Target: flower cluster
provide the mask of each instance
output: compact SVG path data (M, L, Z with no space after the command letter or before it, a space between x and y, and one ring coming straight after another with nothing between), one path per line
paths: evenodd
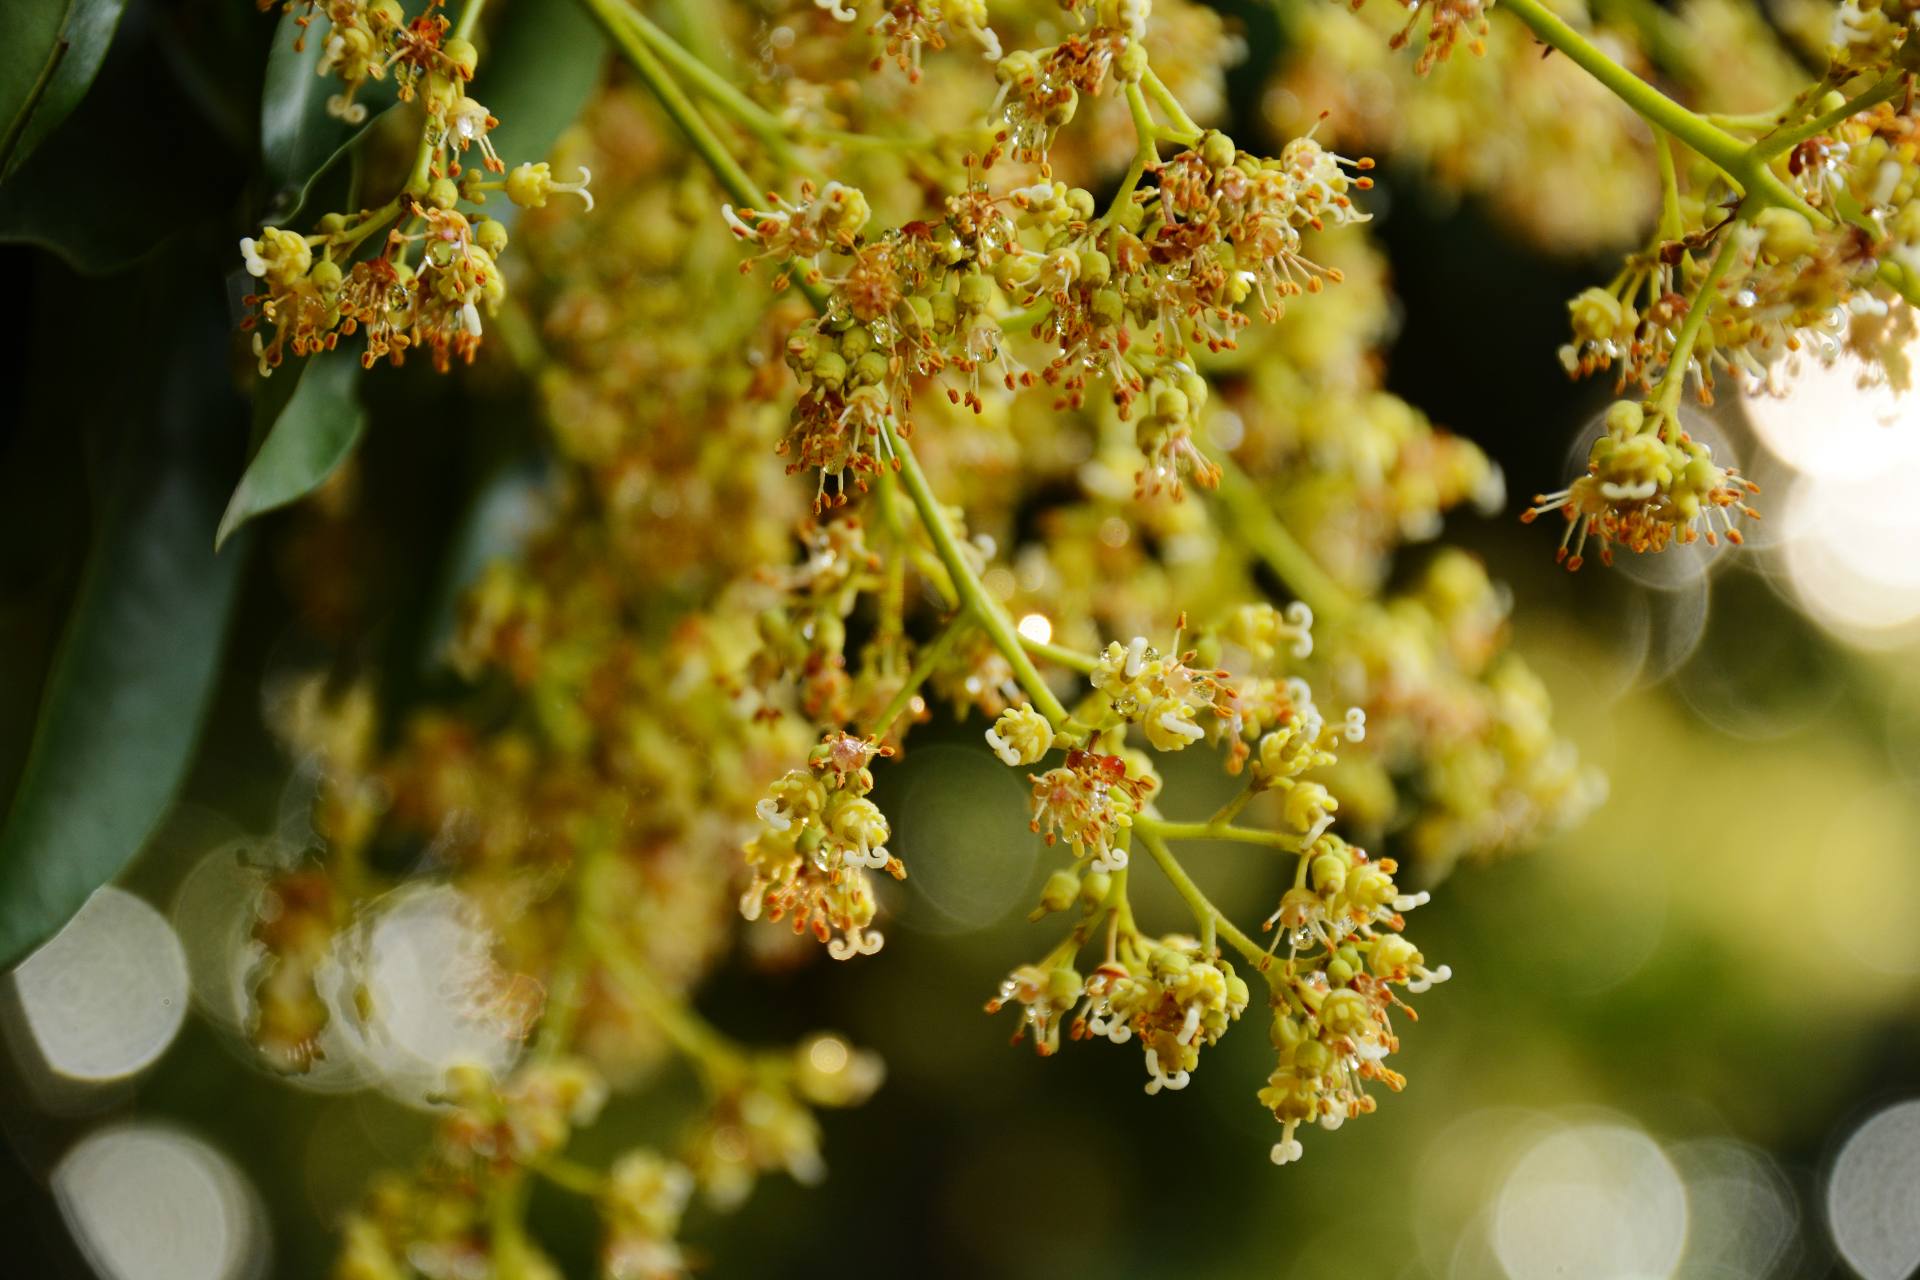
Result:
M1746 500L1759 486L1714 463L1709 447L1693 439L1659 407L1621 400L1607 411L1604 432L1590 450L1587 473L1559 492L1539 496L1521 518L1529 522L1546 512L1562 512L1567 525L1556 557L1574 571L1581 567L1588 538L1598 541L1602 563L1611 563L1615 544L1637 553L1656 552L1703 537L1712 545L1723 535L1735 545L1744 540L1732 517L1759 517Z
M874 872L904 876L872 774L944 706L1029 781L1029 820L1058 852L1035 913L1065 933L999 988L1042 1055L1075 1038L1140 1043L1149 1094L1180 1089L1266 985L1279 1061L1260 1097L1284 1127L1277 1158L1298 1156L1297 1127L1365 1113L1388 1070L1398 1000L1447 977L1400 934L1409 908L1390 849L1433 882L1456 860L1522 846L1592 802L1591 779L1553 729L1542 686L1505 648L1506 597L1470 556L1441 552L1417 573L1396 558L1463 504L1499 505L1499 469L1384 387L1394 308L1362 205L1371 181L1334 119L1261 155L1213 128L1234 43L1215 12L1180 0L1010 6L845 2L773 31L722 18L705 35L750 38L763 75L737 89L636 12L617 43L648 46L634 82L601 91L552 161L504 170L461 37L429 13L408 76L425 117L415 174L389 205L297 232L269 227L243 245L265 365L366 331L369 362L426 346L439 366L470 359L501 292L505 227L473 208L496 190L526 211L513 232L553 473L539 521L466 589L447 654L467 693L417 707L377 706L348 656L330 687L308 681L283 735L317 770L314 836L330 860L280 871L261 921L255 1039L272 1060L309 1063L354 1024L339 963L368 931L353 924L411 866L430 865L457 885L496 953L509 1062L457 1072L439 1098L445 1134L414 1177L381 1183L349 1228L343 1274L544 1272L505 1206L528 1174L585 1192L600 1211L608 1276L675 1276L689 1266L676 1235L691 1195L731 1209L768 1173L814 1182L824 1171L815 1108L856 1104L881 1083L879 1061L830 1034L763 1051L738 1045L694 1010L690 995L736 945L747 963L774 967L880 951ZM288 519L290 577L346 656L363 650L366 507L348 467L328 496ZM703 1091L673 1158L641 1150L596 1170L568 1160L566 1142L607 1090L643 1088L669 1053L691 1063ZM1197 840L1278 852L1270 948L1214 908L1179 856ZM1650 427L1676 454L1644 503L1687 530L1737 482ZM1217 763L1241 788L1212 818L1184 822L1155 762ZM1446 48L1480 39L1482 5L1435 7L1422 64L1442 83ZM1192 922L1142 928L1128 882L1160 873ZM550 201L575 166L602 174L590 228ZM694 148L670 141L641 89L694 108ZM777 275L773 295L709 284L759 262ZM1607 358L1627 360L1639 316L1609 327ZM988 57L923 57L962 35ZM718 169L724 194L689 171L702 158ZM1675 265L1678 288L1704 279L1690 258Z
M1249 304L1277 319L1287 299L1341 278L1304 255L1301 238L1307 230L1364 220L1350 194L1368 186L1367 161L1347 161L1307 137L1293 140L1276 160L1253 157L1216 132L1175 156L1140 167L1159 179L1152 189L1129 189L1099 218L1090 192L1047 179L997 194L987 180L993 157L972 165L967 189L945 200L945 216L866 236L867 198L837 183L769 213L725 210L732 230L772 256L797 259L831 289L824 315L799 325L787 342L787 362L802 385L784 449L794 470L818 471L817 506L833 505L898 463L893 437L911 435L915 379L941 379L950 401L981 412L983 370L1009 390L1040 380L1057 389L1061 405L1081 406L1090 378L1104 377L1122 420L1134 418L1143 461L1135 480L1142 494L1181 490L1184 476L1211 487L1219 472L1195 444L1194 430L1208 390L1194 363L1197 352L1231 349ZM1009 349L1017 331L999 317L1005 305L1039 315L1029 333L1052 352L1036 376ZM845 263L829 274L820 255Z
M258 0L262 12L279 7L294 17L300 32L295 48L303 48L315 16L323 12L327 23L316 74L339 79L343 90L326 101L329 113L354 125L367 119L367 106L354 100L369 81L385 80L391 74L401 101L412 101L423 78L436 70L464 67L469 78L478 54L471 42L463 38L447 39L448 21L440 12L445 0L429 0L424 12L410 20L397 0L316 0Z
M1063 837L1076 858L1089 858L1093 870L1106 872L1127 866L1126 837L1135 815L1160 784L1152 774L1133 768L1125 757L1077 749L1069 752L1063 765L1032 776L1032 830L1045 834L1050 845Z
M425 116L413 173L403 191L379 208L326 214L312 235L272 226L239 242L246 273L260 284L245 300L251 312L245 322L261 376L267 376L286 359L333 349L341 337L364 332L363 366L384 358L399 365L411 349L424 349L439 372L474 359L483 335L482 309L493 313L505 297L506 285L497 261L507 246L508 233L502 221L460 211L459 204L483 204L489 191L503 191L515 205L540 208L555 191L579 194L591 209L585 170L577 183L555 182L546 162L519 165L510 175L487 135L500 122L467 92L479 58L470 39L446 36L449 25L435 5L409 25L395 0L327 5L330 26L320 73L338 72L347 82L347 92L329 102L330 109L350 119L364 118L365 106L350 101L357 86L396 67L403 99L412 99L418 86ZM462 164L469 149L478 149L479 165Z
M1449 967L1428 968L1420 951L1403 936L1404 913L1427 901L1427 894L1402 894L1394 884L1392 859L1375 860L1337 837L1326 836L1310 847L1303 881L1284 896L1274 918L1290 953L1268 973L1275 1000L1270 1035L1279 1060L1258 1098L1282 1125L1282 1137L1271 1150L1272 1161L1283 1165L1299 1160L1304 1152L1296 1133L1302 1125L1317 1122L1329 1131L1374 1110L1377 1102L1366 1090L1369 1082L1400 1090L1405 1078L1384 1063L1400 1046L1391 1024L1392 1009L1405 1006L1394 988L1417 994L1452 976Z
M871 927L876 908L866 871L883 869L897 879L906 877L905 866L884 847L891 831L884 815L867 796L874 782L868 765L876 756L892 754L892 748L842 732L830 732L813 751L809 768L792 770L775 781L756 809L762 828L744 848L752 880L741 899L741 913L748 919L790 920L795 933L811 932L837 960L878 953L885 939Z

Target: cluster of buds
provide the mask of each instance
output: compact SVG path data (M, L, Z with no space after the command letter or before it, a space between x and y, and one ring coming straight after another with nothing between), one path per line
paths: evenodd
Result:
M510 1272L536 1280L558 1280L561 1271L518 1232L500 1232L489 1207L505 1189L564 1146L575 1128L592 1122L606 1097L606 1086L592 1069L574 1059L531 1063L498 1085L482 1067L458 1066L448 1072L434 1144L415 1169L380 1176L345 1225L343 1247L334 1272L342 1280L402 1280L409 1276L452 1277ZM615 1230L653 1230L653 1240L669 1249L680 1210L669 1195L645 1191L636 1177L620 1178L621 1164L607 1182L608 1256L623 1245ZM606 1273L644 1280L683 1274L678 1270L658 1267Z
M890 833L886 818L867 796L874 783L868 764L878 755L892 755L891 748L837 730L827 734L813 752L807 768L791 770L775 782L756 808L762 827L744 849L752 880L740 899L741 914L748 919L790 920L796 933L812 932L835 959L878 953L884 937L870 927L877 909L866 872L881 869L900 879L906 868L884 847Z
M295 17L300 33L295 48L302 49L315 15L323 12L328 24L316 70L318 75L338 78L343 88L326 102L329 113L354 125L367 119L367 106L354 100L367 83L392 77L401 101L411 101L422 78L434 72L464 65L470 75L477 51L467 39L445 37L450 24L439 11L445 0L429 0L424 12L410 21L397 0L258 0L262 12L278 7Z
M1149 1078L1144 1090L1149 1094L1185 1088L1198 1064L1201 1048L1214 1045L1246 1008L1251 997L1247 985L1221 956L1205 953L1197 940L1181 935L1172 935L1142 944L1131 958L1101 965L1087 982L1086 1007L1074 1028L1076 1036L1102 1035L1115 1044L1138 1038Z
M462 37L443 41L447 21L434 11L400 27L396 0L378 0L370 6L328 5L332 29L322 67L378 75L390 64L412 69L402 81L404 97L412 97L416 80L424 87L425 120L415 175L401 195L377 209L326 214L312 235L270 226L240 242L244 268L260 285L245 301L251 312L244 323L262 377L286 360L335 348L341 336L364 331L363 366L370 367L383 357L399 365L410 349L425 348L438 371L475 359L483 333L482 309L496 311L507 290L497 261L509 242L504 223L457 207L485 202L488 192L503 190L515 205L540 208L555 191L579 194L591 209L585 170L577 183L555 182L546 163L520 165L509 176L488 135L499 121L466 91L478 61L476 48ZM333 57L336 47L358 49L377 31L400 32L396 51L367 63L357 52L346 61ZM343 113L364 112L364 107L347 101L356 82L350 77ZM474 147L481 165L465 168L462 159Z
M1112 641L1097 662L1089 678L1095 690L1106 696L1113 712L1128 723L1140 725L1149 743L1158 751L1177 751L1204 739L1207 731L1196 719L1201 711L1210 714L1224 733L1237 730L1237 698L1224 670L1193 670L1194 650L1162 656L1144 637L1135 637L1129 644Z
M1714 462L1709 446L1690 437L1664 410L1620 400L1607 411L1604 432L1590 450L1587 472L1562 491L1540 495L1522 517L1526 523L1554 510L1562 513L1567 525L1556 558L1573 571L1581 567L1588 538L1598 540L1602 563L1611 563L1614 545L1636 552L1655 552L1704 537L1712 545L1723 535L1736 545L1743 540L1733 516L1759 517L1746 500L1759 486Z
M1383 1062L1399 1046L1388 1015L1400 1001L1395 986L1417 994L1452 976L1448 967L1428 968L1421 953L1403 937L1404 913L1428 901L1426 893L1402 894L1393 881L1393 860L1374 860L1336 836L1326 835L1309 848L1303 884L1287 892L1270 924L1279 924L1290 955L1269 973L1276 1002L1271 1037L1280 1059L1258 1099L1282 1125L1282 1137L1271 1152L1276 1165L1298 1161L1303 1151L1295 1131L1315 1121L1330 1130L1375 1108L1366 1083L1377 1082L1397 1091L1405 1080Z
M563 1149L574 1130L593 1124L607 1098L607 1084L592 1067L578 1059L532 1061L498 1085L484 1068L462 1065L449 1070L442 1100L452 1105L440 1126L439 1140L443 1153L453 1164L475 1164L496 1169L530 1165Z
M993 366L1008 389L1032 384L1036 377L1013 361L994 311L996 297L1040 315L1030 333L1054 351L1038 376L1059 389L1063 404L1083 404L1089 377L1104 376L1123 419L1140 403L1139 441L1145 461L1135 481L1142 494L1181 491L1183 476L1210 487L1219 473L1194 440L1208 385L1194 368L1194 348L1229 349L1250 305L1269 318L1278 317L1287 299L1341 278L1304 255L1305 231L1364 220L1350 193L1368 186L1367 161L1347 161L1308 137L1294 139L1275 160L1240 152L1226 136L1210 132L1185 151L1151 166L1159 185L1126 193L1107 217L1095 218L1092 194L1049 179L996 196L984 180L994 157L969 162L970 186L946 200L946 217L866 235L867 201L853 188L836 183L768 213L725 210L732 231L767 255L796 260L832 289L826 315L798 326L787 344L787 362L802 384L782 451L793 470L818 469L817 507L838 503L896 462L890 436L912 434L912 380L953 374L947 397L980 412L980 372ZM831 275L822 256L845 260Z
M811 721L841 723L854 719L856 709L846 662L847 619L863 596L882 586L881 560L867 545L865 527L858 517L845 515L803 527L801 560L783 569L766 571L760 577L780 591L779 601L761 612L756 620L762 647L754 658L754 675L766 692L787 678L795 682L802 710Z
M1002 52L1001 41L989 25L986 0L882 0L880 15L866 30L884 43L885 57L874 57L871 69L879 71L889 58L917 84L921 77L925 51L945 49L947 28L976 40L988 60L999 60ZM837 22L853 24L859 16L854 0L814 0L816 7L829 13Z
M1556 730L1547 689L1519 656L1508 651L1510 592L1489 577L1483 563L1465 551L1449 550L1433 557L1403 591L1343 618L1334 637L1316 657L1313 676L1324 690L1365 712L1365 741L1340 748L1339 767L1319 775L1340 802L1341 823L1371 840L1392 831L1397 846L1430 880L1439 878L1461 859L1483 859L1523 849L1584 816L1604 794L1604 781Z
M760 1175L783 1172L804 1185L816 1185L827 1172L819 1150L819 1126L811 1107L855 1107L868 1099L885 1076L878 1057L867 1051L856 1050L838 1036L823 1034L807 1038L789 1056L773 1056L748 1064L744 1075L721 1088L705 1118L692 1130L685 1144L686 1161L706 1199L719 1209L733 1208L744 1201Z
M603 1230L601 1254L602 1274L610 1280L677 1280L688 1273L687 1261L675 1238L694 1186L693 1174L684 1166L643 1148L622 1156L610 1168L598 1201Z
M1427 2L1401 0L1410 15L1405 25L1390 38L1389 47L1397 50L1407 46L1422 15L1429 18L1426 41L1415 62L1415 74L1426 75L1438 63L1447 59L1464 36L1470 51L1477 56L1484 53L1489 29L1487 13L1493 6L1495 0L1431 0ZM1355 11L1362 7L1364 0L1351 0Z
M1068 752L1063 764L1038 775L1030 775L1032 815L1030 828L1044 835L1050 846L1063 837L1076 859L1088 858L1096 872L1110 872L1127 866L1129 833L1133 820L1160 785L1144 762L1137 767L1124 756L1077 749Z

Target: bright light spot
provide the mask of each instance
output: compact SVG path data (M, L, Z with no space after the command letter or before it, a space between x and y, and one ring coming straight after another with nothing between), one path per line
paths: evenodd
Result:
M444 1085L446 1072L455 1065L478 1064L500 1079L511 1067L538 1012L538 991L503 971L493 958L494 940L470 902L458 890L442 885L400 889L379 902L336 949L337 964L321 977L322 990L349 1050L363 1062L383 1089L400 1101L423 1106Z
M1881 467L1865 475L1846 477L1806 476L1796 482L1782 516L1787 523L1783 550L1788 576L1801 603L1817 621L1861 643L1897 643L1909 637L1920 620L1920 560L1911 553L1920 540L1920 458L1888 458Z
M1210 441L1216 448L1229 452L1238 448L1245 439L1245 424L1240 415L1231 409L1222 408L1210 416L1207 429Z
M1920 565L1910 551L1920 539L1920 504L1911 499L1920 488L1920 394L1896 395L1883 385L1870 385L1874 371L1851 354L1843 353L1829 366L1810 358L1800 360L1781 397L1750 397L1745 404L1748 419L1769 450L1799 472L1785 501L1769 493L1769 525L1778 528L1784 566L1796 596L1810 616L1851 641L1870 645L1901 644L1920 631ZM1906 354L1920 357L1920 343Z
M144 901L115 887L97 890L65 928L20 965L13 975L30 1038L52 1075L71 1081L106 1082L130 1076L152 1064L169 1045L182 1024L188 1002L188 974L182 947L166 920Z
M1669 1276L1679 1261L1687 1232L1687 1197L1677 1171L1655 1142L1642 1132L1622 1125L1588 1124L1555 1132L1533 1146L1510 1171L1496 1201L1493 1234L1494 1251L1511 1280L1626 1280Z
M1036 644L1048 644L1052 636L1052 623L1044 614L1031 613L1022 617L1017 624L1017 629L1022 636Z
M1835 1162L1828 1181L1826 1203L1829 1224L1841 1255L1864 1280L1906 1280L1920 1265L1920 1099L1894 1105L1874 1115L1849 1138Z
M264 1215L249 1184L229 1160L199 1140L161 1125L132 1125L94 1132L70 1150L51 1174L53 1194L80 1249L103 1280L239 1280L265 1274L268 1249Z
M845 1068L849 1059L848 1047L845 1042L834 1036L824 1035L815 1039L809 1051L809 1060L814 1069L826 1075L837 1074Z
M1805 357L1780 396L1754 396L1745 400L1748 420L1769 450L1801 473L1824 478L1865 477L1889 463L1920 460L1920 394L1896 394L1884 385L1869 385L1876 371L1845 351L1829 365ZM1908 356L1920 355L1920 349L1909 349Z
M1673 1146L1668 1151L1685 1182L1689 1221L1684 1275L1739 1277L1749 1280L1783 1274L1792 1263L1799 1212L1790 1186L1768 1157L1753 1148L1727 1139L1702 1139Z

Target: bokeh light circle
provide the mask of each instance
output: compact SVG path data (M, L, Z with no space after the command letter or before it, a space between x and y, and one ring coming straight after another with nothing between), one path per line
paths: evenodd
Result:
M1641 1131L1621 1124L1596 1123L1573 1126L1546 1136L1523 1155L1508 1174L1495 1205L1492 1240L1500 1264L1512 1280L1655 1280L1669 1276L1680 1260L1687 1233L1687 1193L1678 1173L1659 1145Z
M16 969L14 980L26 1029L48 1072L70 1081L105 1082L129 1077L155 1062L179 1031L188 1006L189 983L185 953L167 920L140 898L109 885L96 891L67 925Z
M1896 1104L1874 1114L1847 1138L1829 1173L1826 1190L1826 1216L1839 1252L1864 1280L1907 1280L1920 1266L1920 1098Z

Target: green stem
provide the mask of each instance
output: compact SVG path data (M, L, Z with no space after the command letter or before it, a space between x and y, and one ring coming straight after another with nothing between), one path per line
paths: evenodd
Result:
M1759 139L1753 146L1753 155L1763 159L1787 153L1802 142L1823 133L1854 115L1890 99L1903 89L1908 72L1901 68L1895 68L1876 84L1839 106L1790 129Z
M1130 201L1148 167L1157 164L1159 159L1155 138L1157 131L1140 85L1131 83L1125 85L1124 96L1129 108L1136 137L1135 153L1108 207L1099 220L1101 226L1111 224Z
M1134 819L1136 828L1163 840L1184 841L1217 841L1260 845L1292 853L1298 853L1302 847L1301 837L1291 834L1233 825L1229 822L1210 819L1204 822L1176 822L1141 814Z
M1677 408L1693 349L1711 310L1714 291L1736 257L1741 230L1748 215L1744 208L1737 222L1724 230L1722 244L1691 302L1666 370L1657 389L1654 401L1670 418Z
M618 11L650 49L712 104L758 139L782 166L815 176L818 171L798 156L785 129L773 115L630 4L618 3Z
M759 206L763 198L754 183L629 20L632 9L621 0L579 0L634 67L664 109L732 199L745 208ZM819 284L808 279L804 271L796 271L794 285L820 310L825 310L826 292Z
M559 960L549 979L545 1010L532 1053L536 1061L550 1062L567 1052L572 1040L587 977L593 966L593 956L587 933L599 904L597 899L609 856L604 845L596 839L582 850L572 882L573 896L568 927Z
M1187 905L1204 931L1210 926L1250 963L1273 981L1270 971L1271 960L1266 951L1232 923L1206 897L1162 839L1136 822L1135 829L1149 854Z
M1345 590L1328 575L1276 517L1255 484L1230 457L1216 458L1222 473L1214 493L1250 547L1297 597L1325 619L1335 619L1350 611L1355 603Z
M537 1174L555 1186L585 1198L597 1199L606 1188L606 1177L595 1169L581 1163L556 1156L549 1156L529 1166Z
M1036 640L1021 633L1020 642L1027 651L1036 656L1060 666L1084 674L1091 674L1099 664L1097 658L1066 647Z
M685 1003L665 991L645 965L632 956L624 940L607 926L596 920L588 922L585 931L591 950L671 1044L698 1067L712 1081L734 1080L746 1070L746 1056L743 1050L695 1014Z
M888 416L881 426L900 465L903 484L942 564L946 567L963 606L983 629L1011 668L1016 681L1057 731L1063 726L1069 715L1036 670L1025 649L1022 638L998 602L994 600L965 557L917 458Z
M1142 78L1141 85L1172 122L1179 135L1178 141L1190 143L1198 138L1203 131L1152 69L1148 67Z
M1659 234L1663 240L1677 240L1683 235L1684 230L1679 207L1677 174L1669 135L1663 129L1655 128L1654 133L1662 187L1662 210Z
M487 0L469 0L452 30L450 38L470 40L485 4Z
M1501 0L1500 11L1509 12L1528 26L1540 40L1563 53L1650 123L1666 131L1736 179L1749 167L1746 148L1739 140L1679 104L1613 60L1537 0Z
M960 637L972 622L971 614L963 612L953 616L933 641L924 647L918 660L903 684L890 701L865 729L865 737L878 738L887 733L895 721L908 707L920 688L951 652Z

